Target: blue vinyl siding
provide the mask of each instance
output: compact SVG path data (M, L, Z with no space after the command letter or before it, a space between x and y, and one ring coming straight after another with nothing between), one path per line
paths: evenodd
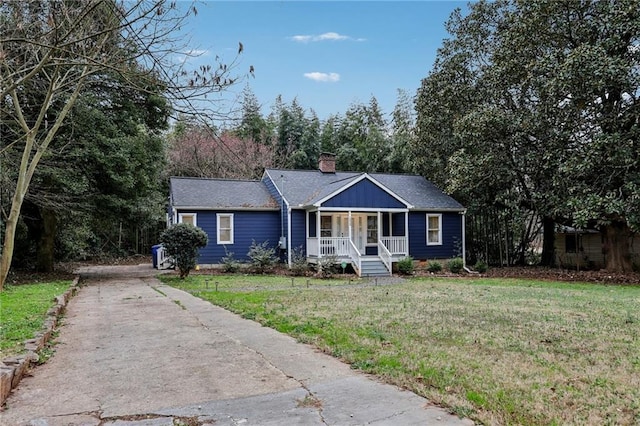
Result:
M409 212L409 254L415 259L443 259L461 256L462 244L462 215L455 213L442 213L442 245L426 245L426 212ZM438 212L428 213L433 214Z
M405 213L394 213L392 216L392 236L405 236Z
M405 236L405 213L391 213L391 220L388 212L382 212L382 231L384 236Z
M297 248L302 247L303 252L306 253L306 225L305 221L306 211L304 210L295 209L291 211L291 246L290 246L292 250Z
M200 249L199 264L219 264L225 255L225 245L227 251L233 252L236 259L243 261L249 260L246 255L253 241L257 243L269 242L269 246L276 248L279 240L280 218L278 211L192 211L180 210L179 213L197 213L197 226L203 229L207 234L209 239L206 247ZM234 244L221 245L217 244L217 213L234 214Z
M381 230L382 228L382 233L378 234L381 236L386 236L390 235L389 232L389 224L390 226L389 213L383 213L382 216L382 225Z
M309 221L309 237L314 239L317 235L317 212L310 212L308 213Z
M406 208L406 206L394 197L367 179L365 179L334 196L322 204L323 207L337 207L360 208Z

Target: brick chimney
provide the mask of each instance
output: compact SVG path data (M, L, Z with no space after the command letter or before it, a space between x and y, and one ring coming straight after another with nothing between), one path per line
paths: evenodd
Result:
M320 154L319 161L319 170L323 173L336 173L335 162L335 154L324 152Z

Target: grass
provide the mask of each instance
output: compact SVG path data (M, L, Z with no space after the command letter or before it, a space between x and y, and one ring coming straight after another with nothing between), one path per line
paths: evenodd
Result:
M284 285L274 277L216 276L220 291L202 291L204 277L193 276L183 281L163 277L170 284L191 291L205 299L314 345L362 370L376 375L386 381L411 390L449 408L452 412L489 424L640 424L640 287L503 279L456 280L431 278L412 279L403 284L388 286L340 285Z
M20 353L23 349L22 345L25 340L33 338L35 333L42 329L47 312L55 303L55 297L64 293L71 284L71 281L56 281L47 283L25 284L5 287L4 291L0 292L0 359Z

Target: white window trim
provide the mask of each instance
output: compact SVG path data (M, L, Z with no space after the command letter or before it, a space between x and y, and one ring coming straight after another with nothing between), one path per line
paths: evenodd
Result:
M224 213L216 213L216 232L217 244L234 244L234 214ZM220 217L230 217L230 241L224 241L220 239Z
M426 217L426 244L429 246L442 245L442 214L427 214ZM438 219L438 241L436 242L430 242L429 239L429 231L430 233L429 224L429 219L432 217L437 217Z
M192 216L193 218L193 225L196 226L197 226L197 214L195 213L179 213L178 216L178 223L183 223L183 217L186 216Z

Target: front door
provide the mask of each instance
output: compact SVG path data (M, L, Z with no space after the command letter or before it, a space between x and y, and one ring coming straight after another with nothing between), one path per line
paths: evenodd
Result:
M367 220L367 216L360 214L352 214L351 219L351 239L361 254L365 254L367 230L366 228ZM349 237L349 215L342 215L338 223L338 235L342 237Z

